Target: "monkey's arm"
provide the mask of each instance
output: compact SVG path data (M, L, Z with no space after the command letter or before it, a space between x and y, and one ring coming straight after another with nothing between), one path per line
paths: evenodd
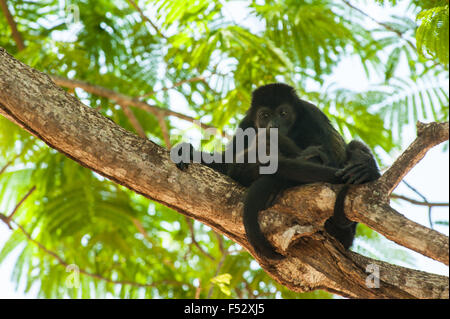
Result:
M292 139L288 137L283 134L278 134L278 149L280 154L285 157L292 158L300 157L303 151L300 147L299 148L296 144Z
M323 146L317 145L310 146L305 149L298 147L296 143L289 137L283 134L279 133L278 136L278 148L280 157L295 159L294 158L311 162L327 166L330 164L330 159L324 150ZM269 152L269 147L267 147L267 148Z
M296 164L303 162L327 164L327 156L323 151L321 146L311 146L304 150L299 147L287 136L279 134L278 137L278 162L285 161L288 157L295 163L293 169L297 169ZM262 175L260 172L261 163L252 163L247 160L249 160L248 153L252 151L257 152L255 144L253 144L243 152L243 156L241 156L242 163L235 162L228 165L227 174L229 176L244 186L249 186ZM268 153L270 150L266 143ZM287 171L285 175L290 175ZM289 170L289 168L285 168L284 169ZM309 165L306 169L310 168Z
M324 150L323 146L316 145L314 146L310 146L305 149L301 153L298 157L300 159L305 160L319 164L327 166L329 166L331 162L329 157Z
M171 159L175 162L177 167L181 170L186 170L190 163L195 160L199 160L198 162L211 168L223 174L227 174L228 166L225 162L225 153L209 153L195 150L193 146L189 143L181 143L173 148L171 151ZM209 161L204 159L220 159L219 161L213 160ZM184 155L183 157L182 152L188 152ZM174 160L174 155L176 155L176 160Z
M291 159L279 158L278 169L275 175L284 179L298 184L302 184L318 182L325 182L337 184L342 183L342 179L337 175L338 169L332 167L311 162L311 161L300 158Z

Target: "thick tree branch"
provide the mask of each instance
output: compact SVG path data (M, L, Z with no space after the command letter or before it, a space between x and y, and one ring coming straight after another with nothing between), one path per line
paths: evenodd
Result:
M448 278L416 271L397 266L380 263L380 288L371 288L366 285L367 274L364 265L373 261L346 251L332 238L323 231L323 222L332 215L336 193L342 186L336 185L314 184L287 190L277 201L274 207L262 213L261 224L272 243L281 250L285 251L287 258L279 262L261 259L255 255L246 238L242 218L242 209L245 189L230 179L200 164L192 164L186 172L178 170L169 157L168 151L146 139L137 136L123 129L91 108L84 105L74 97L54 85L50 78L16 60L0 48L0 113L78 163L134 191L174 209L207 225L244 247L253 255L269 275L282 284L295 291L302 292L317 289L323 289L349 297L370 298L448 298ZM346 201L346 211L349 218L365 223L382 234L389 234L390 238L400 242L398 229L403 227L403 220L388 206L386 194L382 194L378 183L352 187ZM401 234L407 236L408 247L416 244L410 237L417 227L421 240L427 244L419 247L427 255L448 263L448 237L437 233L427 233L418 225L411 222ZM409 274L412 280L405 283L403 273ZM393 227L397 229L397 233L392 232ZM442 251L442 256L436 256Z
M345 211L348 218L354 221L362 223L373 229L391 240L403 246L446 264L449 265L449 240L447 236L409 220L391 207L377 188L377 183L370 183L352 187L345 201ZM288 212L291 216L283 215L278 218L276 213L271 212L272 208L262 214L262 230L269 226L272 231L272 238L276 245L285 250L300 237L309 236L317 231L330 216L334 206L335 194L338 189L336 185L330 185L327 189L320 184L288 189L273 208L277 211ZM309 216L302 216L301 211L307 211ZM286 225L293 225L286 229ZM302 223L297 222L301 219Z

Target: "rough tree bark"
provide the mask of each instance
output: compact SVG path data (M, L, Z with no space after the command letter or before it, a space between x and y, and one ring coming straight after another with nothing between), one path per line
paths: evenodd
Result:
M148 198L157 201L205 224L246 248L270 276L290 289L300 292L322 289L348 297L359 298L448 298L448 277L410 269L371 259L343 249L341 245L323 231L323 223L332 213L335 199L341 185L315 184L289 189L278 199L275 206L261 214L261 227L274 245L289 257L279 263L261 259L255 255L246 239L242 219L242 208L245 189L230 179L200 164L192 164L186 172L179 171L171 161L167 150L146 139L128 132L61 89L46 75L16 60L0 47L0 113L52 147L84 166ZM377 182L352 187L345 203L346 214L352 220L363 223L395 242L448 265L449 257L449 242L447 236L410 221L389 206L389 194L403 177L425 154L429 148L448 139L448 123L419 124L418 138ZM368 265L376 265L379 270L379 288L371 288L366 283Z

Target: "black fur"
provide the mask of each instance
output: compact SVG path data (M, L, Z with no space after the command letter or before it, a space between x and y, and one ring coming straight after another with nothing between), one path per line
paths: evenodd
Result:
M279 138L279 163L277 172L273 175L259 175L258 164L219 163L205 164L221 173L225 173L243 185L249 187L244 204L244 223L248 239L258 254L271 259L279 259L284 257L277 253L261 232L258 221L258 213L272 204L273 200L282 189L296 185L316 182L347 183L337 197L334 214L325 224L325 229L348 249L352 244L356 227L356 223L349 221L345 216L343 209L344 200L348 189L348 184L358 184L376 180L379 176L377 165L369 149L361 142L353 141L347 145L340 134L333 127L324 113L311 103L299 99L293 88L285 84L276 83L260 87L253 92L251 106L239 126L243 129L251 127L256 128L262 124L257 117L257 113L263 109L278 110L280 105L288 105L293 108L295 114L291 115L291 122L286 122L279 127L279 131L284 132ZM186 163L177 166L182 169L187 168ZM235 138L229 146L234 148ZM272 121L277 123L281 120L277 118Z

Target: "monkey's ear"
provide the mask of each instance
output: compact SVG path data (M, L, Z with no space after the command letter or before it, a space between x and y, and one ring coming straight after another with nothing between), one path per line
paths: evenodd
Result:
M248 128L253 127L254 129L254 124L251 116L249 115L251 114L247 114L242 120L239 125L239 129L240 128L244 130Z
M314 114L317 108L317 107L311 103L308 102L297 97L293 100L296 100L293 103L295 109L298 117L306 116L306 114L310 114L312 111Z

